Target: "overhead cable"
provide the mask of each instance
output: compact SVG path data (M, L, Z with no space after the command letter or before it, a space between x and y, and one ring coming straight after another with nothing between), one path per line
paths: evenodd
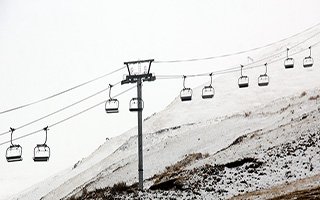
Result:
M240 71L239 66L238 67L234 67L222 70L219 70L211 72L199 74L191 74L187 75L183 74L179 75L157 75L157 79L180 79L184 77L195 77L208 76L212 73L214 75L219 75L237 72L238 71ZM252 69L260 67L265 66L265 64L256 64L258 65L248 66L247 65L246 69ZM269 61L268 64L271 64L282 60L286 58L286 56L285 56ZM294 53L291 53L291 55L294 55L299 54L307 50L309 50L309 46L308 48L304 48ZM318 46L320 43L320 41L317 42L311 45L313 47Z
M92 94L91 95L73 103L57 110L39 118L32 121L24 124L15 128L15 130L18 130L33 124L44 119L49 117L53 115L63 111L80 103L91 98L100 94L110 89L110 86L108 86L108 87ZM5 131L7 132L0 133L0 136L11 133L9 132L11 131ZM112 86L114 86L120 84L120 82L117 83Z
M300 35L320 25L320 23L317 23L317 24L306 29L289 37L282 39L278 41L274 42L261 46L245 50L231 53L213 56L200 58L183 59L173 60L155 60L154 63L170 63L189 62L193 62L197 61L210 60L227 57L238 55L254 51L268 47L269 47L275 44L282 42Z
M89 111L105 103L107 101L105 100L103 101L98 103L79 112L61 120L54 123L48 126L48 128L51 128L56 126L69 120L73 118ZM14 141L30 136L43 131L43 128L40 129L35 131L34 131L24 135L20 136L16 138L12 139L12 141ZM135 88L137 86L134 86L130 88L126 90L125 90L118 94L113 97L117 97ZM11 142L11 140L7 141L0 143L0 146Z
M115 73L125 68L126 67L122 67L110 72L103 75L90 80L77 85L62 91L51 95L47 97L27 103L22 105L7 109L0 111L0 115L3 114L10 112L27 107L28 107L53 98L61 95L68 92L83 86L95 81L96 81L103 78Z

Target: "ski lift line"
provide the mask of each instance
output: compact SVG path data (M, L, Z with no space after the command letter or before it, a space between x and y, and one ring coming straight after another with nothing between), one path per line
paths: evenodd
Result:
M191 77L206 76L210 75L212 73L213 75L217 74L224 74L231 73L239 71L238 67L234 68L232 68L218 71L214 72L200 74L192 75L188 75L185 77ZM180 78L185 75L164 75L162 76L160 75L156 77L159 79L180 79ZM259 65L248 67L247 68L247 69L251 69L259 67L264 66L264 63L263 65ZM281 58L268 62L269 64L272 63L277 62L283 59L284 58ZM291 54L294 55L295 55L302 52L306 50L307 49L301 49L303 50L293 53ZM310 46L312 47L317 46L320 42L319 40L318 42ZM305 40L301 42L296 45L295 46L297 46L304 42L308 40L307 38L306 40ZM3 133L1 133L0 136L11 132L9 131ZM310 37L311 38L318 34L320 33L318 33ZM250 65L255 63L251 63L246 66ZM118 71L122 69L124 68L119 68ZM101 79L104 76L100 76ZM22 127L18 127L17 129L18 129ZM105 91L106 89L102 90ZM101 90L99 93L102 92ZM292 47L291 48L295 47L294 46ZM306 48L309 49L309 48L310 47ZM260 62L262 60L261 58ZM115 98L117 96L116 94ZM114 72L116 72L115 70ZM93 81L92 79L91 81ZM104 102L105 104L105 101Z
M33 124L51 116L63 111L78 104L102 93L110 89L110 86L108 86L108 87L97 92L93 94L78 101L66 106L55 111L39 118L15 128L15 130L18 130ZM5 131L7 132L0 133L0 136L10 133L10 131ZM112 86L114 86L119 84L122 82L117 82L117 83Z
M262 62L275 56L277 56L285 52L287 52L287 47L285 50L281 51L278 53L273 54L268 56L267 57L256 60L254 62L244 65L244 68L248 68L248 66L253 65L257 63ZM317 33L294 45L290 47L291 49L295 48L309 40L320 34L320 32L317 32ZM232 70L234 69L238 69L238 66L234 67L233 66ZM229 71L231 69L230 67Z
M251 63L244 65L244 68L248 68L248 66L261 62L278 55L282 54L282 53L287 51L287 49L282 51L281 51L277 53L270 55L264 58L259 59ZM302 41L292 46L291 47L291 48L295 48L300 45L309 40L320 34L320 32L318 32L314 34L310 37L309 37ZM233 69L234 70L238 71L238 65L234 67L233 67L223 70L220 71L225 71L232 70L233 73ZM206 73L204 74L201 75L203 76L207 76L208 74ZM190 77L195 77L197 75L193 75ZM181 75L178 76L181 77ZM187 76L189 77L191 76Z
M264 58L262 58L251 63L244 65L243 64L244 68L250 69L253 67L248 67L255 64L261 62L278 55L282 54L283 52L287 52L287 48L286 50L282 51L281 52L270 55ZM238 66L228 68L223 70L221 70L217 72L213 72L213 74L224 74L224 71L228 71L233 72L238 71L239 66L237 65ZM317 33L298 43L291 47L292 48L294 48L298 46L311 39L320 34L320 32L317 32ZM165 78L167 79L172 77L173 79L177 79L181 78L182 75L158 75L157 78ZM204 74L188 75L186 76L188 77L193 77L204 76L208 76L208 73L202 73ZM263 64L256 66L257 67L263 66L261 65ZM312 46L314 46L313 44ZM294 55L293 53L292 55Z
M317 32L317 33L308 38L297 44L291 47L292 48L293 48L299 45L312 38L318 35L319 33L320 35L320 32ZM190 59L190 61L196 61L201 60L203 59L194 60L196 59ZM254 62L249 64L249 65L258 62L256 61ZM156 60L155 63L157 63ZM271 56L273 56L272 54Z
M192 62L206 60L210 60L227 57L238 55L254 51L268 47L273 45L284 41L295 37L312 29L320 25L320 23L317 23L317 24L306 29L289 37L282 39L278 41L274 42L261 46L253 48L246 50L225 54L214 56L207 57L201 58L184 59L178 60L166 60L160 61L162 60L157 61L157 60L153 62L155 63L160 63L158 64L165 63L171 63L188 62Z
M184 76L189 77L197 77L208 76L212 73L214 75L220 75L225 74L232 73L240 71L239 66L238 67L212 72L200 74L182 75L157 75L157 80L164 79L162 80L171 79L182 79L180 78ZM266 63L247 67L244 64L244 68L245 66L247 70L252 69L260 67L265 66L265 64ZM278 62L286 58L286 56L269 61L267 64L269 64L268 65L273 63ZM307 50L309 50L309 46L308 48L301 49L301 50L291 54L292 55L300 54L301 53ZM310 46L313 47L315 47L319 45L320 43L320 41L317 42Z
M3 114L10 112L27 107L34 105L39 103L53 98L61 95L88 84L103 78L113 74L125 68L125 66L120 68L119 68L111 72L107 73L103 75L90 80L72 87L57 93L41 99L28 103L15 107L8 109L0 111L0 115Z
M51 125L48 127L53 127L64 122L69 120L94 108L100 105L105 103L107 101L103 101L80 112L70 116ZM12 140L13 141L21 139L40 132L44 130L42 129L38 129L40 130L37 130L28 134L18 137ZM224 74L231 73L239 71L239 69L235 70L218 73L216 72L217 73L212 72L207 74L208 75L212 73L213 75L216 74ZM114 96L115 97L119 96L135 88L135 86L132 87ZM282 57L269 62L268 63L268 64L277 62L282 60L287 57ZM303 49L292 54L293 55L299 54L300 53L304 51L309 49L309 47L304 49ZM265 64L261 65L260 65L248 67L248 69L250 69L258 67L265 66ZM173 75L173 78L177 78L182 79L180 78L186 75L184 75ZM314 47L320 44L320 41L317 42L310 46L313 47ZM11 142L11 140L9 141L8 141L0 143L0 146ZM163 79L168 79L168 78L172 79L172 78L172 75L168 75L164 75L167 77ZM158 78L161 79L162 79L161 77Z
M157 80L161 80L176 79L181 79L181 75L174 75L172 76L168 76L164 77L160 76L158 77L157 75ZM234 73L240 71L239 69L234 69L227 71L216 72L213 74L217 75L221 75L225 74ZM189 75L186 77L200 77L207 76L211 73L205 73L207 74L195 75ZM280 61L284 59L285 59L285 57L281 57L281 58L268 62L268 64L272 64L272 63ZM262 65L257 65L249 67L247 67L248 70L264 66L264 63L263 65L261 64ZM303 52L301 51L293 54L291 55L293 55Z
M70 116L54 123L48 126L48 128L50 128L54 127L71 119L89 111L105 103L107 101L105 100L103 101L98 103L77 113ZM34 131L24 135L20 136L16 138L12 139L12 141L14 141L30 136L43 131L43 128L40 129L35 131ZM115 97L121 96L122 95L135 88L137 87L135 85L131 87L114 96ZM4 145L11 142L11 140L10 140L8 141L7 141L0 143L0 146Z
M281 61L287 57L285 56L278 58L268 62L267 64L270 64ZM301 50L291 54L292 55L300 54L301 53L309 49L309 47L307 48L301 49ZM247 69L251 69L259 67L265 66L265 64L259 64L261 65L250 66L252 67L247 67ZM233 71L219 73L219 72L215 74L224 74L238 71L240 70L233 70ZM315 47L320 44L320 41L317 42L310 46Z
M244 68L246 68L251 65L261 62L273 57L281 54L285 52L287 52L287 47L285 50L278 52L280 53L275 53L268 56L267 57L256 60L254 62L244 65ZM309 40L320 34L320 32L318 32L312 35L312 36L307 38L300 42L290 47L291 49L295 48ZM239 67L235 67L233 68L237 68Z

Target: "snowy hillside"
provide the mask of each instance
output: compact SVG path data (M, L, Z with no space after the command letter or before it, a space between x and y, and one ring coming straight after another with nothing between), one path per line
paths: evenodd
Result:
M148 118L144 123L144 166L145 188L151 188L159 190L148 190L144 193L129 193L128 198L140 196L146 198L164 197L169 196L189 198L196 196L209 199L216 198L227 198L250 191L263 189L320 173L319 154L319 127L320 90L320 47L316 46L313 51L315 66L307 69L302 67L302 59L309 54L306 51L293 57L296 59L295 68L288 70L284 69L282 60L269 65L270 83L268 87L257 87L257 77L264 72L263 67L245 71L250 78L249 88L239 89L237 85L239 73L216 76L213 83L216 90L216 96L211 100L203 100L200 95L203 86L194 89L193 101L181 103L178 97L164 110ZM75 164L72 169L68 169L47 180L34 186L12 199L55 199L95 194L90 192L100 188L110 187L119 182L124 182L128 185L134 184L137 180L137 130L134 128L119 136L107 141L88 157ZM257 55L257 59L284 49L293 41L275 46ZM314 39L298 46L295 51L309 46L318 40ZM180 161L185 165L173 167Z
M139 196L145 199L166 198L170 197L188 199L195 197L202 199L208 199L229 198L235 195L266 188L277 185L284 184L300 179L319 174L320 170L319 160L320 156L320 127L319 123L320 111L320 90L318 89L286 98L279 99L264 107L255 108L249 113L236 114L226 118L217 123L213 122L207 122L203 125L197 124L195 129L185 130L183 134L168 130L170 137L166 141L167 148L162 148L163 152L173 152L176 145L182 149L184 144L197 147L188 152L188 156L181 157L182 160L167 168L144 182L151 188L144 193L131 192L117 197L131 199ZM100 177L93 182L89 182L85 187L86 191L85 196L82 191L77 194L87 198L102 197L108 197L108 193L97 191L90 193L93 188L99 188L95 181L108 182ZM295 189L311 188L320 185L319 179L306 184L300 183ZM245 133L232 141L222 137L228 134L236 136L235 132ZM125 164L123 167L114 171L116 175L128 172ZM220 143L229 144L226 148L215 147ZM159 159L161 152L150 154ZM273 192L268 195L263 195L261 199L272 197ZM200 152L203 154L189 154L192 152ZM259 195L255 195L253 199L258 199ZM217 152L211 155L206 152ZM249 121L252 126L247 127ZM160 147L166 145L161 142ZM219 152L212 149L219 148ZM197 134L193 133L196 128ZM156 162L155 158L152 162Z

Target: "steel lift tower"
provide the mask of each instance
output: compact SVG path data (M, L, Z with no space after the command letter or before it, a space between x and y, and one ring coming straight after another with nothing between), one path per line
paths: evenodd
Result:
M148 81L152 81L156 80L156 77L151 73L150 72L151 65L154 60L155 59L150 59L148 60L144 60L125 62L124 63L127 67L129 73L121 83L122 84L137 83L137 98L133 98L130 102L130 106L129 110L133 112L138 112L138 163L139 183L139 189L143 191L143 155L142 132L142 113L144 105L142 98L142 82Z

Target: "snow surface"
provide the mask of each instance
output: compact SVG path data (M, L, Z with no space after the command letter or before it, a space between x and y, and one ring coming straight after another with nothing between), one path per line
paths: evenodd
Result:
M269 65L268 75L270 76L270 83L268 87L257 87L257 77L265 71L262 67L243 72L250 77L250 88L238 89L237 82L240 73L234 73L215 77L213 84L216 90L216 96L211 100L203 100L200 96L203 85L194 89L192 102L181 102L178 97L165 109L145 120L143 127L144 139L144 178L146 179L165 170L165 166L169 166L180 160L187 154L198 152L216 155L189 167L199 167L207 162L212 163L224 163L248 153L250 149L257 149L259 145L265 146L270 143L270 147L285 142L292 130L283 131L277 140L268 141L268 136L261 141L253 140L230 154L224 151L236 138L262 129L264 133L278 128L280 124L290 123L292 117L289 111L278 112L288 104L302 107L299 109L295 108L294 118L300 117L303 113L313 111L320 102L309 102L307 98L311 94L320 92L314 88L320 88L320 55L320 49L318 45L313 50L315 65L307 69L302 67L302 59L308 55L307 51L294 56L295 60L295 68L288 70L284 69L282 60ZM88 157L80 161L72 168L66 170L40 183L11 198L14 199L58 199L75 194L81 194L81 190L86 187L88 191L112 185L121 181L131 184L137 182L137 129L133 128L121 135L107 141ZM258 59L279 51L297 42L295 41L288 41L259 53L253 59ZM305 48L320 39L318 37L300 45L291 51L297 51L301 48ZM267 178L264 182L259 183L261 188L269 186L270 182ZM239 192L234 189L224 197L231 197ZM302 98L298 97L303 91L307 91L307 96ZM147 188L152 185L152 181L146 181L145 186ZM320 172L320 166L317 165L313 173ZM302 37L306 38L315 32L309 32ZM249 114L249 117L245 117L245 113ZM230 155L237 155L231 159Z

